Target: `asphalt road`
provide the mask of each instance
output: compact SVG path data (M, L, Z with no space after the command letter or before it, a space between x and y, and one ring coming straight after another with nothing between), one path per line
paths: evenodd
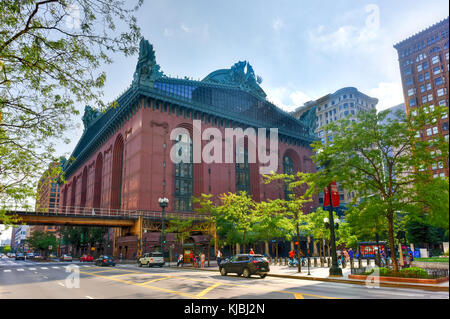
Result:
M179 299L183 298L198 299L337 299L449 299L449 292L436 292L411 289L383 288L371 288L355 285L269 277L262 279L256 276L248 279L234 275L222 276L218 272L184 270L165 267L161 268L139 268L134 265L119 265L115 267L96 267L92 263L64 262L39 263L28 261L0 260L0 299L41 299L113 299L117 298L158 299Z

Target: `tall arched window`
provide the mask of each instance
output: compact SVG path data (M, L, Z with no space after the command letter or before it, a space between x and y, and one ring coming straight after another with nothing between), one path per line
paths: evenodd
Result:
M193 151L192 140L188 134L180 134L177 138L177 142L180 147L178 153L179 157L183 156L183 150L189 150L190 157L190 161L187 163L181 162L175 165L175 180L174 205L174 209L178 211L192 211L193 180Z
M73 212L74 212L75 201L76 191L77 183L77 179L75 176L72 183L71 193L71 197L70 206L71 206L70 211Z
M238 163L236 160L235 169L236 193L243 191L247 192L248 195L251 195L250 186L250 166L248 160L248 150L245 148L240 148L235 151L240 153L238 158L242 158L243 155L244 163Z
M80 207L84 208L86 204L87 186L87 167L85 167L83 171L81 185L81 200Z
M121 209L121 200L122 182L123 162L124 142L122 136L123 135L119 135L116 140L113 150L112 176L111 191L111 196L110 207L113 209Z
M284 156L283 159L283 173L286 174L290 175L294 174L294 169L293 162L289 156ZM284 188L285 200L289 200L289 196L292 192L288 189L288 185L286 182Z
M94 190L93 207L96 208L100 208L101 202L102 181L102 176L103 160L102 153L100 153L97 157L97 159L95 165L95 171Z

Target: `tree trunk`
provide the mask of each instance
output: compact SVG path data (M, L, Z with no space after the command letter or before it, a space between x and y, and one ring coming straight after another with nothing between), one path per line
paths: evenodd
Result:
M265 246L265 254L268 256L270 256L269 249L269 245L268 240L265 240L264 244Z
M247 252L246 251L245 236L246 234L244 230L243 235L243 253Z
M298 222L296 223L297 241L298 258L298 271L300 274L301 270L301 263L300 246L300 242L299 227Z
M396 252L394 240L394 232L393 217L393 213L389 212L388 215L388 222L389 226L388 231L389 242L391 253L391 257L393 265L393 269L396 273L398 271L398 267L397 262Z

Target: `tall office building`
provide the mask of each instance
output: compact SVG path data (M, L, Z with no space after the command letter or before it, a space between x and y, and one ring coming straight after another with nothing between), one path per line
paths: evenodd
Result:
M320 139L325 144L333 141L333 136L327 134L323 127L330 123L344 118L349 116L352 121L356 121L357 112L375 109L378 102L378 99L369 96L359 91L353 87L345 87L333 93L324 96L315 101L310 101L295 110L292 115L302 121L307 126L309 130L313 131L315 136ZM343 205L349 204L355 196L355 192L350 192L340 189L340 203ZM319 194L319 203L323 205L323 194Z
M449 17L442 21L402 41L394 46L398 53L404 95L407 114L414 114L415 109L428 105L431 109L436 105L449 106L448 84L449 78ZM435 139L438 134L442 134L448 141L449 127L448 114L442 118L437 120L435 124L425 128L419 134L425 140ZM448 162L437 157L434 165L430 168L434 177L443 176L449 176Z

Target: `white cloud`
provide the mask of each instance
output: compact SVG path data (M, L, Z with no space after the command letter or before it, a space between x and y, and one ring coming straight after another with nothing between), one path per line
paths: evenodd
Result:
M165 28L164 31L163 35L166 37L170 37L174 35L174 33L171 29Z
M378 87L374 88L369 91L369 96L376 97L379 101L377 105L377 111L381 111L391 107L399 104L404 103L404 99L402 87L401 83L395 82L382 82L378 84Z
M266 90L268 100L275 104L277 106L284 110L289 112L294 110L308 101L315 100L311 97L305 93L299 90L291 89L287 87L279 87L274 89L268 88L264 89Z
M191 28L187 27L185 24L181 24L180 28L185 32L188 33L191 31Z
M277 18L273 21L272 26L272 27L275 31L279 31L283 26L284 28L284 23L282 19L278 18Z
M359 48L364 48L372 41L378 38L380 26L379 19L379 9L377 5L371 4L365 7L365 11L367 14L363 27L352 24L347 24L339 26L335 31L327 31L323 25L320 25L316 28L308 31L309 42L319 50L328 51L335 51ZM350 21L355 22L354 16Z

